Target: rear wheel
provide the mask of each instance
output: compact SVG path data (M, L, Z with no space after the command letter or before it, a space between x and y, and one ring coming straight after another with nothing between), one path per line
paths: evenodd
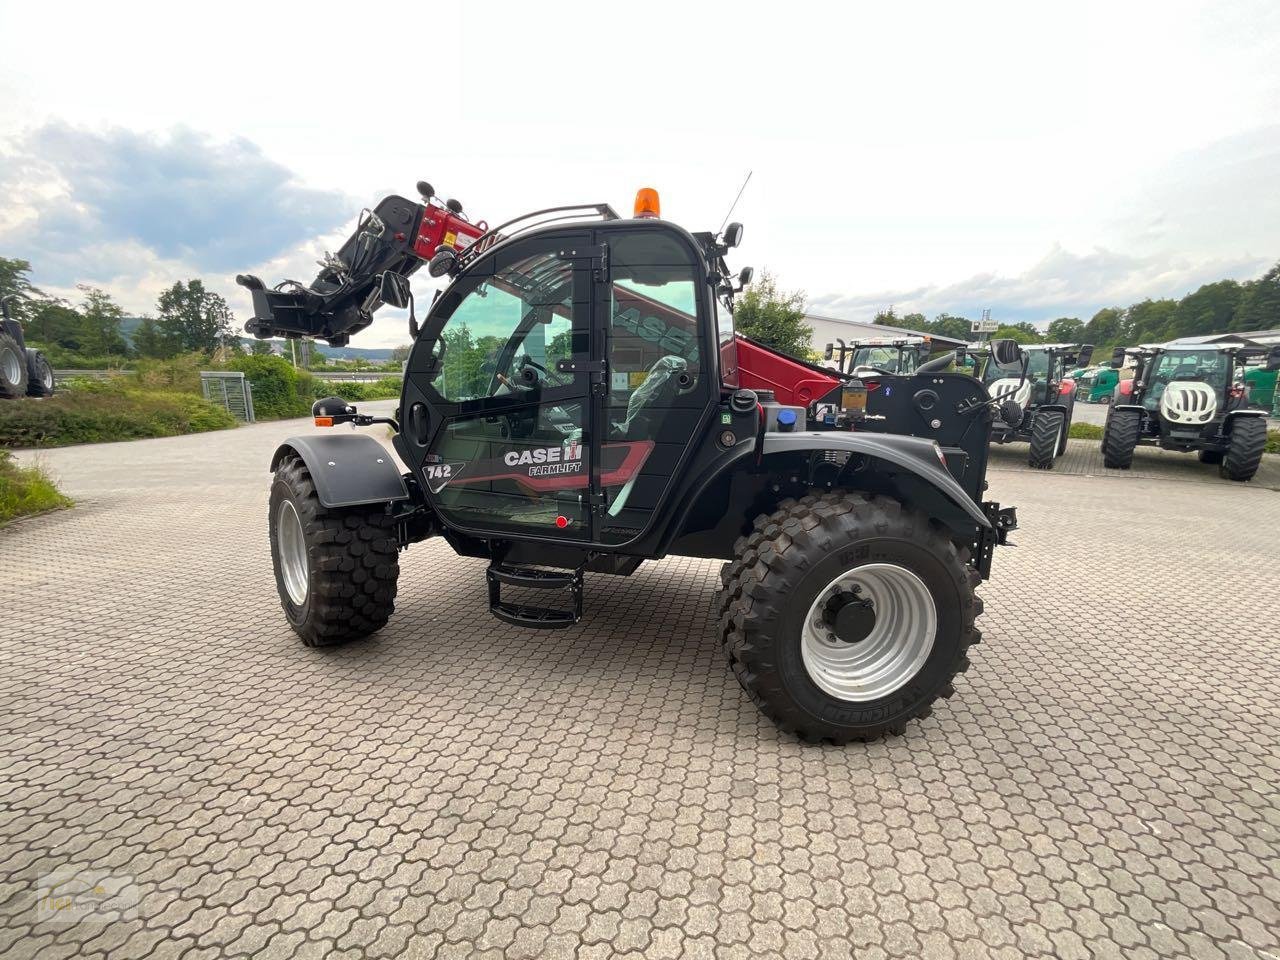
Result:
M1231 429L1228 448L1219 467L1220 475L1226 479L1243 482L1252 479L1260 465L1266 444L1266 425L1265 418L1261 416L1235 417Z
M775 513L758 518L752 532L734 545L739 559L724 566L719 600L721 637L736 678L763 713L783 729L806 740L842 742L904 732L907 721L928 716L936 699L953 695L953 678L968 668L967 649L981 640L974 623L982 604L973 592L979 576L967 566L967 555L925 517L890 498L834 493L785 501Z
M42 353L28 349L27 354L28 380L27 395L41 397L52 396L54 392L54 378L51 366Z
M269 504L269 526L275 577L281 602L290 625L308 646L325 646L368 636L385 625L393 611L399 573L397 544L391 520L380 508L360 507L331 510L320 504L310 473L301 459L292 457L282 461L275 474Z
M1102 452L1105 467L1115 469L1127 469L1131 467L1141 428L1141 418L1138 410L1119 410L1113 407L1108 412L1102 442Z
M1042 410L1035 415L1031 427L1031 435L1028 462L1035 469L1052 469L1055 461L1065 443L1065 427L1066 419L1063 413L1057 410Z
M27 390L28 378L27 359L23 350L12 335L0 331L0 397L14 399L24 396Z

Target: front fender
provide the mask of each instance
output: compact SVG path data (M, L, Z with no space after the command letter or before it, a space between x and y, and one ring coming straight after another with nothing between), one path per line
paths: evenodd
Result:
M295 454L304 461L316 487L318 498L323 506L332 508L391 502L409 499L409 494L395 459L387 449L370 437L360 434L293 436L278 446L270 462L273 473L284 458Z
M794 434L769 433L764 436L762 452L765 456L777 453L798 453L829 450L846 451L883 461L904 470L940 492L945 498L963 511L971 522L984 529L990 528L991 523L978 504L974 502L942 463L938 455L938 446L931 440L903 435L835 432L807 432Z

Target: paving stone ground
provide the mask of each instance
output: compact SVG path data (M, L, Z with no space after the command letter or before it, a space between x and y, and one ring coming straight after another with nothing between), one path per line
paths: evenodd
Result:
M276 601L265 534L266 461L275 442L298 426L269 424L208 436L52 451L44 458L80 505L0 531L0 950L3 958L334 957L981 957L1277 959L1280 955L1280 555L1280 495L1263 485L1224 484L1206 467L1145 456L1130 475L1090 475L1083 446L1050 475L1025 469L1016 445L995 454L991 494L1020 508L1023 528L985 586L984 641L952 698L899 739L840 748L807 746L777 732L744 697L724 665L710 619L716 564L677 559L644 566L633 578L589 577L585 623L545 635L503 626L485 611L483 565L428 542L405 554L396 617L375 639L333 651L307 650L286 627ZM134 882L136 919L58 924L39 915L39 878L61 868Z

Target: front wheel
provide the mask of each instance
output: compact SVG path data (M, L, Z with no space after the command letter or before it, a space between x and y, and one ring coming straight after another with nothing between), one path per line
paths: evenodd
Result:
M325 646L368 636L385 625L393 612L399 571L397 543L390 518L378 507L327 509L319 501L311 475L301 458L291 457L282 461L275 473L269 503L269 527L274 570L279 596L289 624L308 646Z
M1055 410L1042 410L1036 414L1032 422L1028 461L1030 466L1037 469L1052 469L1056 458L1065 444L1065 427L1066 419L1063 412Z
M55 391L55 382L52 367L41 352L28 349L27 354L28 378L27 395L37 397L45 397L52 396Z
M6 333L0 327L0 398L16 399L22 397L26 394L28 383L27 359L24 352L14 337Z
M719 601L721 638L736 678L761 711L783 729L809 741L872 740L886 733L901 734L910 719L928 717L937 698L952 696L954 676L968 668L967 650L981 639L974 623L982 604L973 592L979 576L966 564L966 554L924 516L889 498L836 493L784 501L776 512L757 519L752 533L735 544L738 559L724 566Z
M1251 480L1260 466L1266 443L1267 435L1265 418L1261 416L1235 417L1231 428L1228 448L1219 467L1220 475L1226 479L1241 482Z
M1141 430L1141 418L1138 410L1119 410L1113 406L1108 412L1101 447L1105 467L1113 469L1130 469Z

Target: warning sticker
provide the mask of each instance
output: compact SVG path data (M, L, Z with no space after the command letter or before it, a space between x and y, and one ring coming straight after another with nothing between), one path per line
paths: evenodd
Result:
M629 373L629 385L633 390L644 383L648 376L648 371L633 371Z

